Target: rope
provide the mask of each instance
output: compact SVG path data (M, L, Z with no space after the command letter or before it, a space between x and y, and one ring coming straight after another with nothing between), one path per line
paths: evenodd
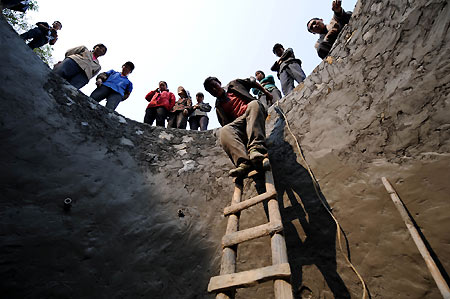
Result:
M356 269L354 265L353 265L348 257L344 252L342 245L342 239L341 232L345 234L344 230L341 227L338 221L326 204L325 200L320 194L319 190L320 186L304 156L303 152L297 139L290 127L289 123L285 114L279 104L279 100L276 101L276 107L282 115L286 124L287 129L292 136L294 140L300 156L306 167L309 174L312 179L315 192L321 203L326 210L335 222L337 229L337 234L339 247L341 252L348 264L361 282L363 287L363 291L362 298L365 299L367 298L368 293L365 281Z

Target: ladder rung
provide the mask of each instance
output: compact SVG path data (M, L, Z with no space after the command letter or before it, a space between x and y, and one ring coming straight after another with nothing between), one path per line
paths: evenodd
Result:
M247 271L236 273L217 276L211 278L208 287L208 292L216 292L243 287L248 287L265 281L283 278L281 279L289 278L291 274L290 267L288 263L281 264L265 267Z
M283 226L281 222L274 222L272 223L270 222L265 224L250 228L240 231L225 235L222 239L222 243L223 247L228 247L250 240L275 233L283 230Z
M265 200L271 199L276 197L277 193L274 191L269 193L267 192L264 193L247 200L240 202L240 203L229 206L224 209L224 215L227 216L238 212L255 205Z
M271 169L270 162L268 158L264 158L263 162L262 163L262 168L250 171L247 175L247 178L250 178L260 173L265 173L263 172L270 171Z

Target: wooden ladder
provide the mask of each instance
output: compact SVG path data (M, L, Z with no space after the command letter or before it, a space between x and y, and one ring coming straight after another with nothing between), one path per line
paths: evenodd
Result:
M281 233L283 229L279 207L277 200L277 195L271 170L269 161L266 157L263 162L263 169L265 177L265 182L266 192L245 201L241 201L243 190L243 179L236 179L234 193L232 199L231 205L224 209L224 215L228 217L226 233L222 239L223 252L221 264L220 275L211 278L208 287L208 292L217 292L216 299L233 299L237 288L249 287L265 281L274 280L274 291L276 299L292 299L293 297L290 281L291 273L287 255L287 251L284 237ZM237 244L261 237L271 235L272 265L265 267L236 273ZM265 224L239 231L239 224L240 212L268 199L269 222ZM248 178L258 173L254 171L248 174Z

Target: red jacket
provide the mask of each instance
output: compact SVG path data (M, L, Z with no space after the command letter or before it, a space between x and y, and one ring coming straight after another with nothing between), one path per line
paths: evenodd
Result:
M158 89L148 93L145 98L146 100L150 102L147 107L148 108L155 107L159 107L161 106L165 108L170 112L175 103L175 96L172 92L166 91L159 92L159 90Z

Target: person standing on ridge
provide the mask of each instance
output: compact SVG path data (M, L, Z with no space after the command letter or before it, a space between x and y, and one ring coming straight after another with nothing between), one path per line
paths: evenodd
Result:
M211 107L208 103L204 103L204 94L200 92L199 91L196 95L197 104L192 107L194 111L192 113L189 118L189 123L191 131L192 130L198 130L200 127L200 131L204 131L207 130L208 122L209 124L209 119L206 113L211 111Z
M168 84L164 81L160 81L158 88L148 93L145 98L149 103L147 107L144 119L144 123L152 125L156 118L156 126L164 127L169 111L171 111L175 103L175 95L168 90Z
M273 53L280 58L275 63L271 68L272 71L276 71L281 84L282 91L285 97L294 89L294 79L297 83L301 83L306 77L301 67L301 60L295 58L292 48L285 49L281 44L278 43L273 46Z
M307 27L308 31L314 34L319 34L320 36L315 45L317 52L319 57L323 59L328 55L331 49L339 34L343 28L349 21L351 17L352 13L344 11L341 5L342 1L338 0L333 0L332 5L332 9L334 13L333 17L329 24L327 25L324 24L323 19L314 18L307 22Z
M177 90L178 96L180 97L179 99L172 108L169 114L168 128L173 128L186 129L188 117L192 110L192 100L188 91L183 88L185 87L179 86Z
M58 38L57 31L62 29L62 25L58 20L52 23L52 27L50 27L48 23L44 22L40 22L36 23L36 27L31 29L24 33L19 36L24 40L32 39L27 45L32 49L38 48L48 43L51 45L55 44Z
M122 72L118 72L113 70L99 74L96 79L97 88L91 93L90 97L99 102L106 98L107 102L106 107L114 111L116 109L120 102L126 100L129 96L133 90L133 86L132 82L128 79L128 75L131 74L134 69L134 64L128 60L122 67Z
M106 54L107 49L105 45L101 44L96 44L91 52L86 46L81 46L70 49L65 53L65 58L62 62L58 62L54 67L54 72L64 78L72 85L78 89L80 89L88 83L91 78L98 74L101 68L98 58Z
M258 99L259 100L260 100L267 110L274 102L275 102L282 98L280 90L276 87L274 77L270 75L266 77L263 71L259 70L255 72L255 76L256 78L259 82L266 90L270 92L273 98L272 101L268 101L264 93L259 90L255 88L252 88L252 93L256 95Z

